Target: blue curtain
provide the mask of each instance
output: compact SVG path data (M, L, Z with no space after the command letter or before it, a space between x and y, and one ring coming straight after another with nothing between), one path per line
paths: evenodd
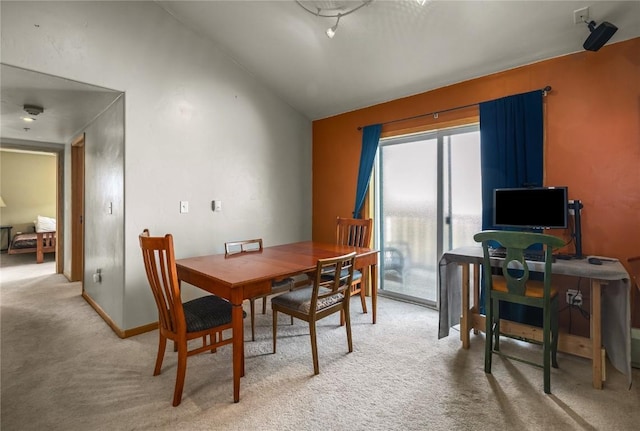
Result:
M493 224L493 189L498 188L531 187L542 186L543 174L543 90L531 92L507 97L487 102L480 103L481 166L482 186L482 229L497 229ZM501 306L501 317L511 320L533 324L541 323L541 317L536 309L506 303L509 307ZM484 313L484 292L481 292L480 307Z
M481 103L480 111L482 197L482 229L496 229L493 225L493 189L500 188L542 186L543 174L543 123L542 90L532 92Z
M382 127L381 123L364 127L362 134L362 144L356 192L355 205L353 215L354 218L361 218L361 212L365 199L377 150Z

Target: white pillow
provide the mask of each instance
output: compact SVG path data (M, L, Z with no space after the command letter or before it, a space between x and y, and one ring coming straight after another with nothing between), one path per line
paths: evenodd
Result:
M56 219L54 218L46 217L38 215L35 225L36 229L36 232L56 232Z

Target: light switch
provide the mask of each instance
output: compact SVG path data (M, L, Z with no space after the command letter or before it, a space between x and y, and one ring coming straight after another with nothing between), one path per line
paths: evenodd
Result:
M222 204L221 200L214 200L216 201L212 201L212 208L214 212L220 212L222 209Z
M189 209L189 206L188 201L180 201L180 213L188 213Z

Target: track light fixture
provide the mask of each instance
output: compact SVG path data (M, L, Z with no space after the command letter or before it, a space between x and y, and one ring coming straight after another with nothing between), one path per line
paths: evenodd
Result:
M326 32L327 36L331 39L335 36L335 33L337 29L341 15L339 14L337 18L336 22L334 26L327 29Z
M295 0L298 5L310 14L321 17L328 18L336 18L335 25L326 30L326 34L331 40L335 35L341 17L348 15L373 2L373 0L360 0L359 2L347 1L323 1L301 0Z

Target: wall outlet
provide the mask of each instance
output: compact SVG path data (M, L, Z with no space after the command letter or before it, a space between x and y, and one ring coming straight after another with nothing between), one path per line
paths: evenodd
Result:
M572 289L568 289L566 293L566 302L570 305L581 306L583 301L582 294L580 291Z

